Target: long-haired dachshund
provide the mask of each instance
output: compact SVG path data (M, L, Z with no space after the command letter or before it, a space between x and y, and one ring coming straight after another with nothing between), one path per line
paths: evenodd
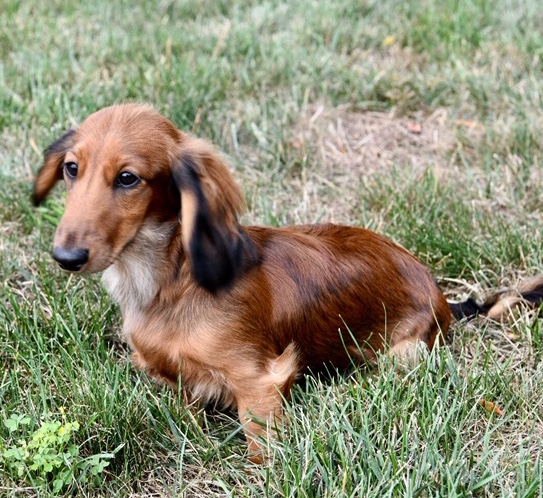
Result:
M103 283L120 306L123 318L123 335L131 346L133 362L152 376L177 388L178 378L190 402L214 400L237 409L254 461L261 458L258 437L266 434L266 423L281 415L281 401L301 373L329 365L340 369L375 359L378 352L386 351L407 362L415 361L420 347L431 348L445 337L453 316L488 312L491 305L480 306L472 301L451 308L430 274L409 252L370 230L329 224L296 226L279 229L240 225L237 218L244 206L243 196L220 156L208 143L186 134L147 105L127 104L105 108L88 117L77 130L70 130L48 148L33 188L35 205L40 204L57 181L63 179L67 187L66 209L55 234L53 257L63 269L81 274L103 272ZM524 289L526 298L539 302L543 285L541 277Z

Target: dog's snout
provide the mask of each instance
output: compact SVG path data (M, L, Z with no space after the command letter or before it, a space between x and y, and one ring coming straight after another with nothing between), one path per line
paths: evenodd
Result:
M55 247L53 251L53 257L62 269L69 271L76 272L80 270L88 261L89 257L89 253L88 249L80 248L75 248Z

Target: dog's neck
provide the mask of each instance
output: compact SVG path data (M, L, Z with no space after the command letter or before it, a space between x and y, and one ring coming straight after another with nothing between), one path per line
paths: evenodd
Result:
M130 312L143 312L152 301L159 290L164 270L168 265L168 247L175 232L179 225L177 221L170 224L149 224L142 227L135 238L122 252L114 263L103 272L102 281L105 287L114 300L120 305L121 311L124 317Z

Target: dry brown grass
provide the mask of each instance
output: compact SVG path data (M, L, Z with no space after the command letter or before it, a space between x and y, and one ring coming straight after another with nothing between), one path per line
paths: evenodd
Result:
M424 116L420 113L414 117L398 116L393 108L390 112L381 112L357 110L347 106L331 108L321 104L310 108L301 121L296 143L311 150L315 157L314 161L325 177L334 179L340 185L350 185L352 180L377 174L386 175L392 167L400 165L419 171L432 168L439 173L449 169L451 155L457 146L454 128L450 126L446 110L440 109L428 116Z
M481 126L475 123L452 121L445 109L440 109L427 116L421 113L409 117L401 114L394 109L388 112L365 111L349 105L334 107L323 104L309 106L299 117L289 133L289 139L286 146L299 156L300 167L286 175L285 181L272 188L263 176L256 182L262 185L251 195L256 196L266 191L274 199L271 208L273 214L283 212L288 205L288 216L281 218L286 223L302 223L322 221L350 224L357 223L361 189L374 178L384 178L395 168L405 169L408 177L416 177L431 171L437 178L450 179L455 176L459 182L457 151L466 148L466 138L458 138L458 129L462 128L462 135L469 134L473 142L482 138ZM263 159L256 149L243 151L244 157L249 159L250 164L256 164ZM242 182L249 181L246 168L240 177ZM252 168L249 173L254 176L257 169ZM259 203L253 199L252 205Z

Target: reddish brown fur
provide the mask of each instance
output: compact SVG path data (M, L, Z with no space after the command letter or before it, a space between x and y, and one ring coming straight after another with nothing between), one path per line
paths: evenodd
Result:
M119 303L123 317L123 334L133 350L134 364L175 387L179 377L190 401L216 399L238 408L252 452L259 452L255 437L267 432L260 423L281 415L281 395L286 395L299 373L328 364L344 368L355 362L375 359L375 352L389 350L401 357L412 357L420 343L430 347L447 332L452 317L448 304L427 269L404 249L368 230L328 224L282 228L241 227L236 218L243 206L243 196L222 160L206 142L185 135L148 106L134 104L109 107L90 116L77 131L68 133L49 148L35 184L34 198L39 204L60 177L64 162L74 162L79 166L76 180L66 179L68 190L66 210L55 235L54 248L87 248L89 257L81 273L104 271L104 284ZM124 170L135 174L143 180L131 190L114 187L117 176Z

